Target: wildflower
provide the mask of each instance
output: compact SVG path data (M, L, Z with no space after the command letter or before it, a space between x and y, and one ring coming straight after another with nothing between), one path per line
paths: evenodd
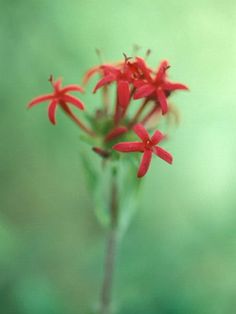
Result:
M35 98L28 104L28 108L30 108L42 102L49 101L50 101L48 108L48 117L52 124L56 124L55 115L56 109L59 104L62 108L67 114L72 116L72 113L69 108L67 104L69 103L73 105L79 109L82 110L84 109L84 106L82 102L77 98L67 93L73 91L83 92L83 88L79 86L74 84L68 85L62 88L61 85L62 81L63 80L59 79L56 81L54 81L52 75L49 80L51 83L54 89L54 91L50 94L43 95Z
M127 73L123 72L122 69L120 69L116 68L118 67L105 65L101 67L103 68L105 74L103 78L97 83L93 91L94 94L99 88L100 88L108 84L116 81L117 83L117 94L119 105L124 108L126 108L129 103L130 99L130 95L129 78L127 77Z
M133 63L129 62L130 71L132 72L134 80L133 82L135 87L138 87L143 85L145 81L151 79L151 76L150 76L153 71L147 66L143 58L139 57L137 57L136 56L135 61L131 62Z
M143 153L143 155L137 175L139 177L143 177L147 172L149 168L153 153L162 159L171 164L173 160L172 155L157 145L165 136L158 130L150 137L146 129L140 124L136 124L133 128L134 131L137 135L142 141L140 142L125 142L119 143L113 146L114 150L127 153L132 152L139 152Z
M107 64L100 67L103 71L103 76L101 80L97 83L92 93L94 93L100 88L109 84L113 82L117 82L117 94L118 104L124 109L126 109L130 101L131 96L131 92L130 85L134 79L140 78L142 74L141 69L139 64L143 63L141 59L135 62L130 62L130 58L124 54L125 61L121 63L117 63L116 65L109 65Z
M138 81L138 85L133 97L134 99L138 99L148 97L154 100L159 103L162 111L163 115L167 113L168 107L167 98L172 91L179 90L188 90L188 87L180 83L174 83L167 80L166 72L169 67L168 61L162 61L159 67L155 77L153 79L149 73L145 72L146 76L146 81Z

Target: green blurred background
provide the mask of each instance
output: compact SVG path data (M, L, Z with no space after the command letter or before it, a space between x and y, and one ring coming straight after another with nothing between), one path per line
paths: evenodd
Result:
M236 181L235 162L236 144L235 137L236 93L236 2L232 0L167 1L159 0L94 1L2 0L0 4L0 72L1 76L0 95L1 102L0 129L0 293L0 314L89 314L96 306L102 271L104 244L104 231L94 218L91 194L86 187L85 176L80 159L79 131L58 111L58 124L54 128L48 121L44 104L27 112L26 105L33 96L50 91L47 79L50 74L63 75L65 84L80 83L84 71L98 62L94 49L100 48L108 60L120 59L122 52L131 53L133 44L138 44L143 47L143 52L149 47L152 51L149 61L155 67L161 59L167 58L171 62L170 78L188 84L192 92L176 94L173 100L181 111L181 126L175 130L166 148L174 154L174 163L172 167L156 159L150 172L144 180L139 202L139 208L121 246L117 266L115 293L118 313L125 314L155 313L160 314L234 314L236 306ZM95 100L88 96L89 107L96 106Z

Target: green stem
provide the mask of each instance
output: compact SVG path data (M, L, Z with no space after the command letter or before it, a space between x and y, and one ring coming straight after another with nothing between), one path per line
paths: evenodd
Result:
M145 100L144 98L144 100L140 107L131 121L130 120L129 126L131 127L137 122L145 107L149 100L147 97Z
M106 252L105 260L104 275L101 292L100 305L100 314L112 314L112 293L113 281L114 275L115 261L117 246L117 238L118 216L118 208L117 185L115 179L115 175L113 175L112 182L111 190L110 211L110 227L108 233L107 245Z
M156 104L155 104L151 111L143 118L141 122L142 124L146 124L148 121L153 115L154 114L158 112L159 110L160 112L160 107Z

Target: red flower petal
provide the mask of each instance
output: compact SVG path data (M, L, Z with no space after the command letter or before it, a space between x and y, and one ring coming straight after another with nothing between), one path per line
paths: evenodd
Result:
M166 97L164 91L160 89L157 89L156 94L162 110L162 113L163 115L167 113L168 109L168 106Z
M140 70L141 70L147 80L152 80L151 75L150 77L150 72L151 72L149 68L148 70L148 68L144 60L145 59L139 58L141 57L136 57L136 61Z
M158 69L155 79L156 82L160 82L165 79L166 75L166 71L169 65L168 61L167 60L163 60L165 61L162 61Z
M53 84L54 88L56 93L59 93L61 89L62 79L60 78L55 82Z
M48 110L48 114L49 120L50 120L52 124L56 124L55 115L56 109L58 102L57 98L56 100L55 98L54 101L53 99L49 105Z
M118 82L117 91L119 104L121 107L126 108L129 103L130 99L130 94L129 83L127 81L121 80L119 81Z
M173 159L172 155L160 147L156 146L157 147L153 147L153 151L156 155L170 164L172 164L173 160Z
M33 106L45 101L53 99L55 97L51 94L47 94L47 95L40 96L35 98L29 103L27 107L30 108Z
M112 148L115 150L122 152L143 152L144 150L144 144L139 142L122 142L124 143L119 143L113 146Z
M67 95L63 95L62 99L66 102L68 102L74 105L78 108L82 110L84 109L84 105L83 104L80 100L75 97L71 95L65 94Z
M85 74L83 78L83 84L86 85L90 78L95 74L101 71L101 66L96 66L88 70Z
M164 137L164 136L161 132L157 130L156 132L155 130L155 132L151 138L151 141L153 144L154 145L158 144Z
M146 97L150 95L155 91L155 87L151 84L145 84L143 85L136 90L133 97L134 99L138 99Z
M94 94L97 90L98 89L107 84L110 83L115 80L115 76L111 74L109 74L107 75L98 82L93 91Z
M145 150L143 155L139 169L137 175L139 177L143 177L145 175L149 168L152 157L152 151L148 150Z
M127 127L117 127L113 129L107 134L106 138L105 136L105 141L109 141L114 139L115 138L128 131Z
M186 85L179 83L177 83L165 82L162 86L164 90L168 91L181 90L188 90L188 87Z
M60 90L60 93L66 93L71 91L75 91L82 92L84 91L83 88L78 85L72 84L70 85L69 85L65 87Z
M103 70L105 74L105 75L112 74L117 77L120 73L120 72L119 68L118 70L116 66L112 65L105 64L107 65L102 65L101 67Z
M149 135L145 128L144 128L142 124L136 124L133 128L134 132L144 141L147 142L145 141L149 140Z

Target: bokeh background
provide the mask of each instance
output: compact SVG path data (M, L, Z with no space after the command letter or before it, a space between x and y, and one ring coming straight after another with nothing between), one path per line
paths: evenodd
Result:
M236 138L236 1L204 0L195 1L153 0L99 1L0 0L0 98L1 102L0 131L0 313L5 314L89 314L96 306L102 273L105 234L94 216L91 193L86 185L84 170L80 157L81 148L78 129L58 112L58 124L54 128L47 120L46 105L41 105L31 111L26 111L26 104L32 97L50 90L47 78L51 74L64 76L64 83L80 83L83 74L87 68L98 63L95 48L101 49L108 61L120 59L122 52L131 53L133 44L141 45L143 54L148 47L153 51L148 60L154 67L162 59L167 58L172 65L170 72L171 79L189 84L191 92L177 95L172 99L181 112L181 125L175 129L167 147L173 154L175 159L172 168L158 160L152 163L152 170L144 179L137 212L121 246L118 259L115 290L116 306L119 314L190 314L234 314L236 306L236 173L235 168ZM96 106L89 96L89 107Z

